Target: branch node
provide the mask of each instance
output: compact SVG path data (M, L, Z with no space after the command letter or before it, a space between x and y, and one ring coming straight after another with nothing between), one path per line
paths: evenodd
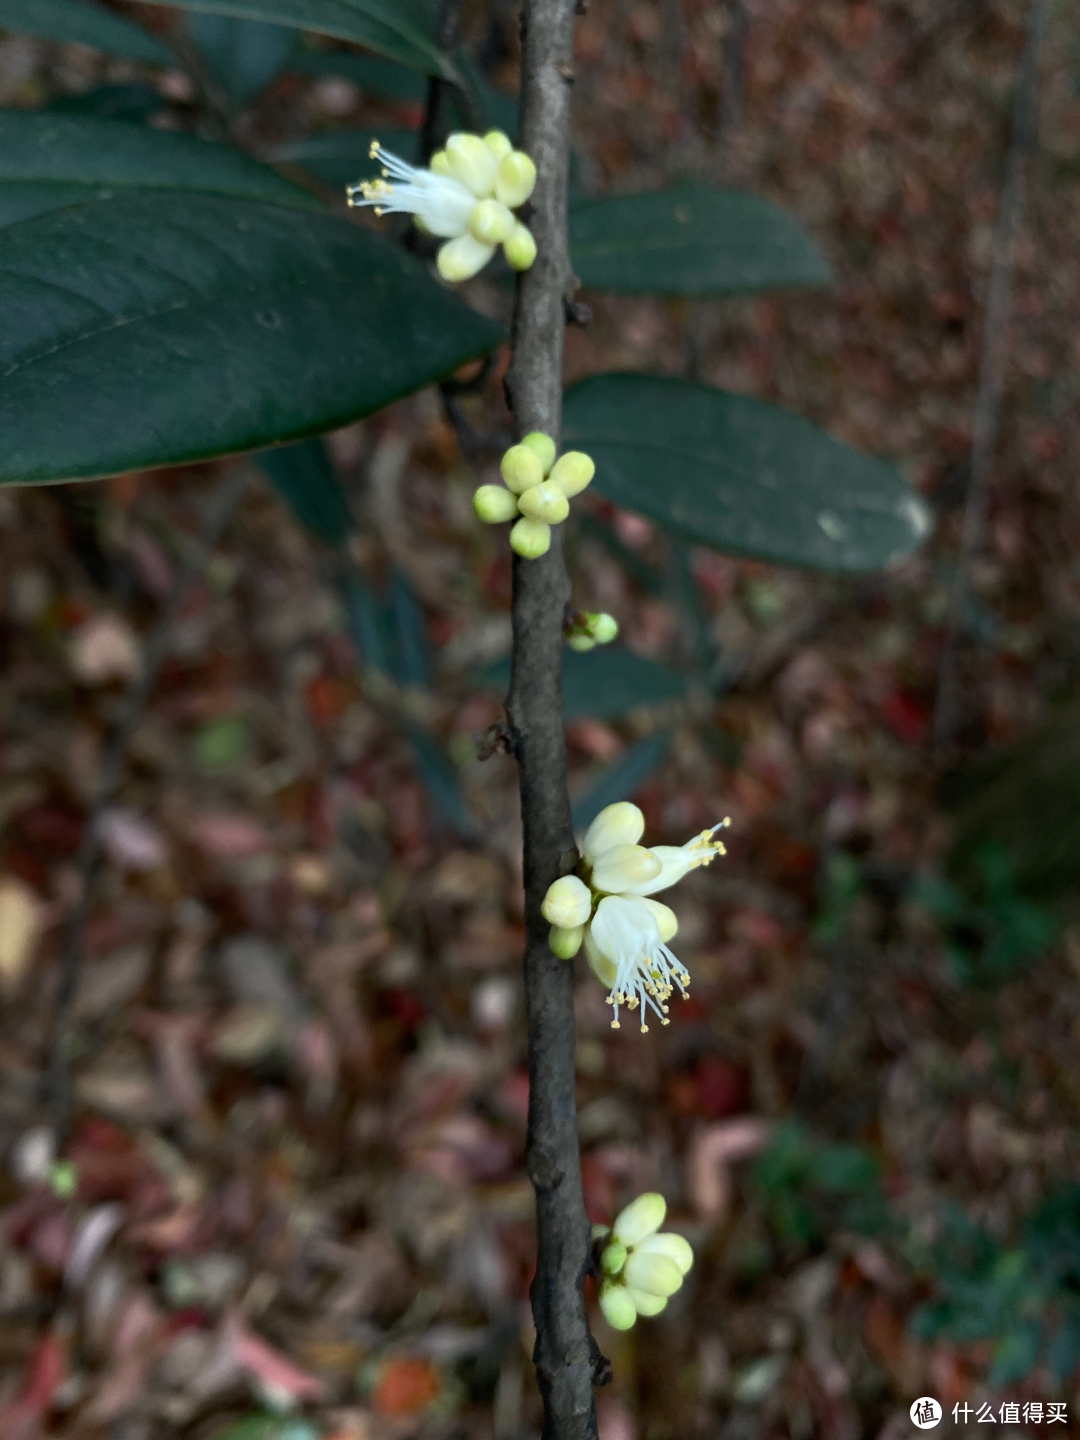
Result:
M487 731L474 736L478 760L485 761L497 753L508 755L513 755L513 737L509 727L505 721L500 719L491 725Z
M548 1153L536 1145L529 1149L526 1159L526 1166L531 1182L538 1191L551 1191L561 1182L564 1173Z
M593 317L591 307L567 294L563 300L564 312L567 323L584 328L589 325Z

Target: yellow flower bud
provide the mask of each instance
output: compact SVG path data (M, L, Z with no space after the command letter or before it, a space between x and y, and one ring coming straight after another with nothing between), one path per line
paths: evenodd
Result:
M626 1283L635 1289L643 1291L647 1294L665 1297L675 1293L681 1286L683 1277L678 1265L666 1255L631 1251L624 1269Z
M650 851L639 845L621 844L612 847L599 855L594 865L591 882L594 889L611 894L621 894L634 886L643 884L659 875L662 862Z
M555 444L551 437L539 431L534 431L523 437L520 444L535 451L541 462L544 476L548 475L552 468L556 455L556 449Z
M662 1312L668 1303L667 1298L651 1294L631 1287L627 1287L627 1293L632 1302L638 1314L647 1318L655 1316Z
M511 235L503 244L504 254L509 265L515 270L522 271L529 269L535 261L537 253L536 241L528 227L521 222L517 222Z
M562 455L551 470L549 478L558 484L568 498L575 496L587 487L595 473L595 465L591 458L582 452L570 451Z
M596 642L587 635L580 633L572 633L566 637L566 642L569 647L576 652L581 653L587 653L596 647Z
M624 1208L616 1218L612 1229L613 1237L629 1247L633 1247L658 1230L666 1215L666 1203L663 1196L656 1192L645 1192Z
M556 880L549 886L541 907L541 913L550 924L560 927L581 927L588 921L591 911L591 895L589 889L577 876L569 875Z
M470 231L474 238L486 245L496 246L510 237L516 223L512 212L498 201L490 198L479 201L470 216L469 225Z
M512 210L520 206L532 195L536 181L536 168L531 158L522 151L512 151L499 160L495 188L496 197Z
M678 1267L681 1274L685 1276L693 1265L693 1251L688 1241L681 1235L671 1232L652 1234L635 1247L635 1254L661 1254L672 1260Z
M635 897L651 912L656 920L661 942L665 944L673 938L678 930L678 920L672 909L663 903L644 897Z
M478 241L468 232L446 242L437 253L437 268L442 278L449 283L458 283L472 278L490 259L494 253L494 247L485 245Z
M610 1276L615 1276L620 1272L627 1259L627 1248L619 1242L613 1242L604 1249L600 1258L600 1266L604 1273Z
M581 947L584 931L584 926L565 927L556 925L552 927L549 933L549 947L553 954L562 959L569 960L575 956Z
M608 1324L615 1330L627 1330L633 1326L637 1317L637 1310L624 1285L609 1280L601 1283L599 1298L600 1308Z
M637 806L627 801L620 801L607 806L601 810L588 827L583 841L582 852L588 862L593 863L601 853L616 845L638 843L644 831L645 823L643 814Z
M509 490L519 495L532 487L540 484L544 478L542 464L534 449L523 444L518 444L507 449L500 463L500 472Z
M559 486L551 481L545 481L525 491L520 497L519 504L520 511L531 518L544 521L550 524L560 523L567 518L569 511L569 502Z
M440 150L433 153L429 162L429 168L433 173L443 176L449 176L451 172L448 159L445 150Z
M504 132L497 130L491 130L484 137L484 142L491 151L497 161L501 161L506 155L510 154L513 148L510 140Z
M546 523L523 517L515 524L510 533L510 545L519 556L531 559L540 558L550 548L551 538L550 528Z
M483 140L478 135L459 132L451 135L447 140L445 151L450 175L479 199L487 198L494 193L497 173L500 164Z
M516 497L503 486L489 484L478 487L473 498L474 510L480 520L488 524L496 524L510 520L518 513Z

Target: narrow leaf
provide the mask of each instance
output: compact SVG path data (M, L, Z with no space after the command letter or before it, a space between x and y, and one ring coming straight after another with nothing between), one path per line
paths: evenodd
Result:
M390 584L390 600L397 628L398 644L399 677L404 684L416 687L427 687L430 680L426 632L424 618L419 602L404 575L395 569Z
M0 483L47 482L178 463L299 438L342 426L436 380L498 344L503 332L436 283L422 265L380 237L335 216L202 194L139 190L110 194L0 230L0 309L6 318L0 341ZM57 425L60 411L80 417L77 425Z
M634 374L603 374L580 381L565 394L564 444L587 451L598 464L594 488L618 505L642 513L694 543L783 564L836 571L867 571L881 568L909 554L926 536L932 526L927 506L892 466L846 447L800 417L759 401L695 383Z
M170 49L137 26L98 5L80 0L4 0L0 16L0 29L67 43L81 43L111 55L167 67L176 67L177 57Z
M670 746L671 735L669 731L664 731L632 744L621 757L603 770L591 788L575 802L572 808L572 820L576 831L584 830L606 805L630 798L658 767Z
M334 473L324 440L316 438L266 451L259 456L259 463L274 486L291 507L302 524L320 539L336 545L344 544L352 527L352 520L346 496Z
M448 756L432 737L419 729L407 727L406 733L415 758L421 779L434 807L441 817L465 838L473 838L477 832L477 827L465 804L460 788L457 772Z
M299 166L333 186L344 186L362 178L370 178L378 173L378 166L369 158L372 140L378 139L385 148L411 163L416 161L420 132L384 127L375 130L346 130L294 140L274 149L267 158L277 163Z

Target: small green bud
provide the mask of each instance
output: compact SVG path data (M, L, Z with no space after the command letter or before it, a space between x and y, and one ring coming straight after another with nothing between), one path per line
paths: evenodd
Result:
M488 484L479 487L474 494L473 501L475 513L482 522L489 524L502 523L515 517L518 513L516 497L507 489L500 485Z
M512 150L499 161L495 189L496 197L511 209L515 209L529 199L535 187L537 173L535 164L525 152Z
M503 242L504 254L509 265L515 270L522 271L529 269L535 261L537 253L536 241L528 227L521 222L517 222L509 238Z
M542 432L536 431L527 435L521 440L520 444L535 451L541 461L544 477L548 475L551 470L556 458L556 447L552 438Z
M506 206L494 199L485 199L478 202L472 212L469 222L470 231L475 239L486 245L497 246L509 238L516 224L513 214Z
M519 556L531 559L540 558L550 548L551 538L550 528L546 523L526 518L519 519L510 532L510 545Z
M563 454L555 464L548 478L558 484L568 498L575 496L587 487L595 473L595 465L591 458L582 452L570 451Z
M500 473L509 490L519 495L532 487L540 484L544 478L541 461L533 449L522 444L518 444L507 450L500 463Z
M592 897L588 886L576 875L566 875L552 882L547 891L541 907L542 916L553 926L570 928L583 927L590 917L592 905Z
M578 952L582 943L584 932L584 926L563 927L555 925L551 927L549 934L549 949L558 957L565 960L571 960Z
M628 1255L627 1248L621 1243L616 1241L608 1245L603 1251L600 1258L600 1266L604 1273L610 1276L615 1276L622 1270Z
M619 632L619 627L613 616L605 612L601 612L588 615L587 634L598 644L607 644L614 640Z
M564 521L569 513L569 502L561 489L555 482L548 480L528 489L520 496L519 505L521 512L531 518L544 521L549 524L555 524Z
M479 199L487 198L493 193L500 164L483 140L478 135L460 132L451 135L447 140L445 151L450 175Z
M601 1284L599 1298L601 1311L610 1326L617 1330L629 1330L634 1324L637 1317L637 1310L625 1286L611 1280L606 1280Z
M70 1160L58 1160L53 1162L49 1172L49 1185L56 1197L63 1200L70 1199L78 1192L78 1173L76 1165Z
M579 632L573 632L566 636L566 644L574 651L580 653L587 653L596 647L596 642L586 634Z
M494 249L477 240L467 232L443 243L437 254L436 265L440 276L449 283L459 283L474 277L492 257Z
M505 133L496 129L488 132L483 138L485 143L499 162L512 151L513 147L511 142Z

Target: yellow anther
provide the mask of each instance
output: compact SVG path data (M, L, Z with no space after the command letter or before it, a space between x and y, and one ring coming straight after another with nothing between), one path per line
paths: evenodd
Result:
M620 1023L616 1020L612 1020L610 1028L617 1030L621 1028Z
M380 144L377 139L373 139L369 147L369 159L375 159L380 148Z

